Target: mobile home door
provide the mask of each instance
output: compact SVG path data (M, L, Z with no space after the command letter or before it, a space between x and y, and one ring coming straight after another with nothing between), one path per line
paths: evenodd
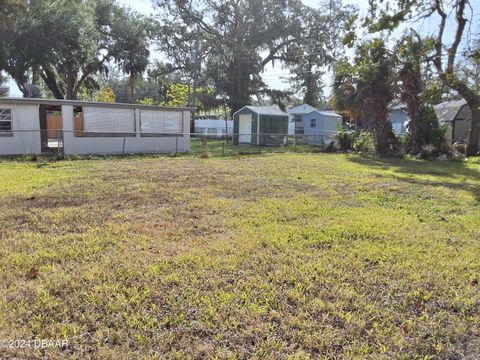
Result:
M251 136L252 128L252 115L250 114L241 114L239 117L239 143L251 143L252 135Z

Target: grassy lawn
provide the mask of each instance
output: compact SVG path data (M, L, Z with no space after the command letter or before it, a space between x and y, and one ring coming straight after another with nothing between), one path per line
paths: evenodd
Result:
M0 161L0 339L68 339L67 348L0 350L0 358L147 359L157 358L282 359L330 358L415 359L479 359L480 352L480 162L437 162L373 159L352 155L315 153L269 154L232 157L140 157L51 162Z

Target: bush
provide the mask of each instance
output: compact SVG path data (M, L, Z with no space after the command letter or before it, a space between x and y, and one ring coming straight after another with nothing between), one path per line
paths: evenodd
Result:
M413 155L425 156L429 157L437 153L444 153L448 151L446 139L447 129L447 125L439 123L433 108L430 106L422 106L418 120L419 128L418 130L421 137L416 147L412 138L405 146L406 150ZM419 143L422 147L422 150L417 155Z
M353 145L355 138L355 131L349 129L345 126L341 124L337 124L338 134L338 142L340 150L344 151L353 150Z
M354 150L370 154L376 154L375 138L374 138L373 134L367 131L361 131L354 137L354 141L353 146Z

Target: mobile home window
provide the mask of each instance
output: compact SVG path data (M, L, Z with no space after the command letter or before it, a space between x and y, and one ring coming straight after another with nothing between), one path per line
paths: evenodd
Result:
M312 119L311 122L311 127L316 127L317 125L317 120L316 119Z
M12 110L7 108L0 108L0 132L3 133L11 133L12 129Z

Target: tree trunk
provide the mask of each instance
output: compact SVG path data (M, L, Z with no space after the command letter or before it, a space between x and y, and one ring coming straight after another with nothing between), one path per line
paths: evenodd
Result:
M407 101L407 111L410 118L408 125L409 136L408 141L408 152L415 155L421 152L424 144L424 138L422 132L422 128L420 123L421 103L412 98L410 102Z
M393 133L392 127L388 119L389 110L387 104L383 99L375 98L371 98L365 101L365 106L368 111L365 115L367 119L371 119L371 123L368 126L374 134L376 151L379 155L384 155L389 153L396 139L395 135Z
M43 70L40 75L44 81L48 88L56 99L64 99L63 91L61 90L56 81L56 75L51 69L44 65Z
M131 74L130 73L129 84L129 90L130 94L129 95L130 99L130 103L134 104L132 103L136 102L134 101L135 91L135 79L136 81L135 75ZM195 92L195 89L194 90Z

